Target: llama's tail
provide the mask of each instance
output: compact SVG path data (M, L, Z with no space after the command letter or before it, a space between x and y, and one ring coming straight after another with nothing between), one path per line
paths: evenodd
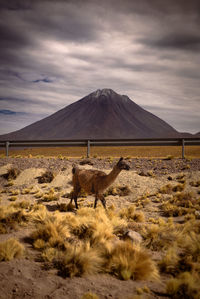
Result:
M76 164L73 164L72 167L72 174L76 174L74 173L76 172L78 168Z

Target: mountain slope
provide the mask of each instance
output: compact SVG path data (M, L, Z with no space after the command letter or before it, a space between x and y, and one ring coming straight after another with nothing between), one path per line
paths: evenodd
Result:
M22 129L5 135L0 136L1 140L15 140L48 139L87 139L120 138L124 139L129 138L147 138L176 137L180 134L168 124L159 118L145 110L136 104L126 96L117 94L117 93L110 89L102 89L92 93L78 101L49 116Z

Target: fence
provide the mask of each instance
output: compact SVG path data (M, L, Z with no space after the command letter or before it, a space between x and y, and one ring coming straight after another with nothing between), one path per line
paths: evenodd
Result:
M161 139L108 139L93 139L71 140L36 140L4 141L0 141L0 147L5 148L7 158L9 155L9 148L14 147L26 148L27 147L67 147L69 146L74 147L83 146L87 147L87 157L91 156L90 155L90 147L93 146L182 146L182 158L185 159L185 146L190 145L195 146L200 145L200 138L165 138Z

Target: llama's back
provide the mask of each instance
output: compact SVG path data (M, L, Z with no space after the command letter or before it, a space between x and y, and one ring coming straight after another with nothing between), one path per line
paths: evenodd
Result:
M72 181L73 183L74 188L78 186L85 190L88 194L93 193L95 192L97 184L98 184L99 180L102 180L100 179L106 176L106 175L103 171L87 169L80 169L77 167L73 167L72 171L73 175Z

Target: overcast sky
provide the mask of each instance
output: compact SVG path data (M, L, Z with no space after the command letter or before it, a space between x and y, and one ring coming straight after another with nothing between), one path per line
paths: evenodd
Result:
M200 1L190 0L101 0L65 0L0 0L0 134L6 133L16 130L45 117L76 101L97 89L110 88L121 94L125 94L139 105L163 119L179 131L185 131L195 133L200 132Z

